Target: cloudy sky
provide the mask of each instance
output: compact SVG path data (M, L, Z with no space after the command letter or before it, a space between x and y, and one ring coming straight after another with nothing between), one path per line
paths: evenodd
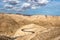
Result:
M0 5L4 7L0 9L2 9L5 8L3 9L12 10L23 11L29 9L36 9L41 6L45 5L50 1L48 0L1 0Z
M49 15L49 13L53 14L51 13L56 13L60 12L59 9L60 11L60 0L0 0L0 12L10 12L15 13L13 12L17 13L15 12L20 13L21 13L21 12L25 14L29 14L28 13L30 14L43 13L43 14L48 13Z

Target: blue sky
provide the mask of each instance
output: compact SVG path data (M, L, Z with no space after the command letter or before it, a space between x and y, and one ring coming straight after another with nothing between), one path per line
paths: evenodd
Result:
M22 2L20 2L21 0L20 1L18 0L18 1L16 0L17 1L17 3L16 3L17 5L11 5L11 4L9 4L9 2L3 2L3 0L0 0L0 12L8 12L8 13L21 13L21 14L26 14L26 15L35 15L35 14L42 14L43 15L44 14L44 15L60 15L60 0L49 0L50 2L47 3L46 5L43 5L43 6L39 5L36 3L36 6L35 3L32 4L31 2L28 3L28 2L27 3L24 0ZM18 2L19 1L19 2ZM38 5L38 6L37 5ZM3 9L2 8L3 8Z
M56 1L60 1L60 0L53 0Z

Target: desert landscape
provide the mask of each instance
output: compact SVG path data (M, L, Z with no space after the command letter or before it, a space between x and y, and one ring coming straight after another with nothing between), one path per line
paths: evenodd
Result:
M0 16L0 40L60 40L60 16L53 16L41 15L37 15L27 16L16 14L7 14L1 13Z

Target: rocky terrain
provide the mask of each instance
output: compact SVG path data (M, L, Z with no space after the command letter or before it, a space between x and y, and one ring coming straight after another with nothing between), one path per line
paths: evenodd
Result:
M14 40L60 40L60 16L53 16L41 15L37 15L27 16L16 14L7 14L1 13L0 16L0 35L4 35L10 37L16 37L16 39ZM1 40L1 39L0 38L0 40Z

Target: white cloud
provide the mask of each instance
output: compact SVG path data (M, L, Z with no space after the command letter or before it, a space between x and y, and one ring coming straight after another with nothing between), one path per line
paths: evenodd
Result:
M3 0L3 2L6 2L11 1L13 0Z
M6 4L5 3L4 8L13 8L13 6L8 4Z
M9 0L3 0L3 2L7 2Z
M48 3L48 0L38 0L38 3Z
M36 9L38 8L34 5L30 7L32 8L30 9Z
M24 3L22 0L18 1L20 0L6 0L2 1L7 3L3 6L6 8L18 11L22 11L28 9L32 8L30 9L36 9L40 7L42 5L48 3L50 1L46 0L26 0ZM20 2L21 2L21 3L20 4ZM23 3L22 4L22 2L23 2ZM10 5L9 6L9 4L10 4ZM16 4L17 4L17 5L16 6ZM15 6L14 7L14 5L15 5ZM18 5L20 6L17 6ZM38 6L37 7L37 5L38 5ZM40 5L40 4L41 4L41 5Z
M48 0L25 0L28 2L32 2L43 3L48 3Z
M19 3L21 1L15 0L5 0L2 2L11 2L9 1Z
M21 2L18 0L12 0L10 1L15 1L17 3Z
M36 7L31 7L31 9L36 9Z
M23 2L22 7L27 7L31 5L30 3L24 3Z

